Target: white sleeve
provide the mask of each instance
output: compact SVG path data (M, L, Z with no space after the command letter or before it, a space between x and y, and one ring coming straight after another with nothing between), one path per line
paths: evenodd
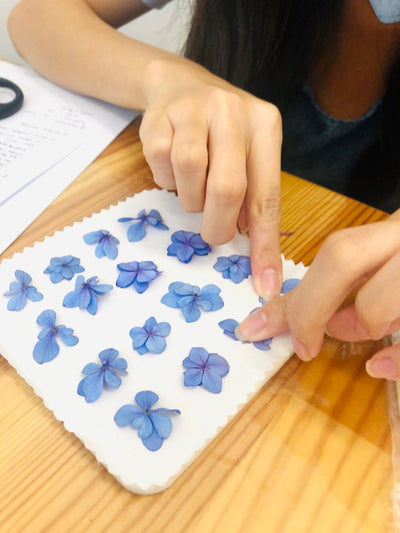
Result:
M141 0L142 2L150 8L155 9L153 8L160 9L172 0Z

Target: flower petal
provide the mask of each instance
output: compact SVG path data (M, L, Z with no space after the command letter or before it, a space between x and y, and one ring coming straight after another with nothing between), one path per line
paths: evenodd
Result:
M120 377L116 375L109 369L105 369L104 374L104 381L107 386L111 388L117 388L121 385L122 381Z
M93 231L88 233L83 236L83 239L86 244L94 244L99 242L104 235L104 230L96 230L98 231Z
M296 287L300 282L300 279L294 278L289 278L283 282L281 289L281 294L285 294Z
M196 321L200 318L201 314L199 307L195 301L194 300L189 304L187 305L182 308L182 312L185 318L186 322L190 323Z
M59 347L55 339L54 335L49 335L45 337L37 342L34 348L33 353L34 360L38 363L41 364L48 362L54 359L58 355L59 351Z
M36 320L37 324L43 327L53 328L55 325L56 318L56 314L54 310L45 310L41 313L40 313Z
M212 370L217 372L221 377L223 377L229 373L230 366L226 359L215 353L210 353L207 362L207 367L212 369Z
M130 242L136 242L141 240L145 237L146 233L145 224L144 226L144 221L140 221L136 223L129 226L127 233L127 237Z
M16 270L15 272L15 276L17 280L21 286L27 286L31 283L32 279L30 275L25 272L21 270Z
M191 387L198 386L202 384L203 374L203 369L199 368L190 368L185 371L184 372L184 385L187 387Z
M98 356L102 363L110 363L114 361L118 356L119 352L116 349L110 348L101 351Z
M149 416L145 416L144 415L142 424L140 428L139 427L138 435L141 439L149 437L152 434L153 430L153 425L151 420Z
M136 278L137 272L126 271L122 271L118 276L116 283L117 287L124 288L130 287Z
M217 372L212 369L206 368L203 375L202 384L206 389L213 393L220 393L222 389L222 378Z
M43 298L43 294L37 291L37 289L33 286L28 286L26 290L26 295L30 300L34 302L41 301Z
M77 389L78 394L85 397L86 402L90 403L98 399L103 389L103 372L101 369L98 373L92 374L87 377L82 379L79 384Z
M150 409L154 403L155 404L158 401L159 397L157 394L152 391L147 390L145 391L141 391L135 395L135 401L143 410Z
M126 404L119 408L114 417L114 420L118 426L122 427L130 424L138 417L143 416L143 411L129 404Z
M232 261L227 257L218 257L216 262L213 266L213 268L219 272L222 272L228 269L232 266Z
M162 444L163 444L164 440L159 437L155 431L153 431L149 437L142 439L142 442L147 449L151 451L156 451L161 448Z
M162 353L165 350L166 346L166 342L164 338L159 336L151 336L147 339L146 344L146 348L151 352L158 354Z
M65 327L66 326L58 326L57 331L58 334L60 338L66 346L72 346L76 345L79 341L79 339L77 336L73 335L73 329Z
M98 307L98 303L96 295L90 292L90 300L87 306L86 307L87 311L92 315L95 315L97 312Z
M171 433L172 429L172 423L168 416L158 413L153 412L148 416L151 420L155 430L160 438L165 439L169 437Z
M24 307L26 303L26 296L25 291L20 290L20 292L11 297L12 298L8 301L7 308L10 311L19 311L24 308Z

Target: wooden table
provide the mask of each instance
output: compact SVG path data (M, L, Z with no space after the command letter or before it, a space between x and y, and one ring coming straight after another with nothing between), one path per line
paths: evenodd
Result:
M310 363L302 363L294 356L239 414L170 488L159 494L148 496L134 495L121 487L74 435L68 433L6 361L0 357L0 532L25 533L103 532L192 533L224 532L271 533L388 532L391 520L390 494L392 485L391 445L385 382L368 377L363 364L374 347L373 343L345 344L328 339L319 357ZM143 158L137 125L133 124L36 220L0 258L8 257L59 229L153 185L150 171ZM337 229L384 219L383 213L334 193L288 175L283 174L283 231L296 233L282 237L282 249L286 257L309 264L326 236Z

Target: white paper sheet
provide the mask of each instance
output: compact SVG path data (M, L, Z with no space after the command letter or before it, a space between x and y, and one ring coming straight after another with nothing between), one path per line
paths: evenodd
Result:
M0 121L0 228L0 253L44 210L46 206L60 194L101 152L138 113L67 91L44 79L30 69L0 61L0 76L11 80L21 88L24 94L24 104L21 110L14 115Z
M107 469L129 490L141 493L156 492L168 487L241 408L277 371L291 355L292 347L288 333L273 339L269 350L259 350L253 344L238 342L224 334L217 323L229 318L239 321L260 304L249 277L237 285L212 268L218 257L236 254L249 255L249 242L245 236L237 235L234 240L223 246L214 247L207 256L195 256L187 265L166 254L172 233L179 230L199 232L201 215L183 212L174 194L156 190L146 191L60 232L9 260L4 260L0 266L0 352L44 401L69 431L73 432ZM160 396L156 407L179 409L182 414L172 417L173 431L158 451L152 452L144 447L136 431L129 427L118 427L112 418L122 405L132 403L136 393L150 389ZM67 254L78 256L85 269L85 279L96 275L101 283L113 284L113 290L100 300L97 314L93 317L86 310L62 307L63 297L75 288L75 279L54 284L44 272L52 257L59 257ZM118 389L104 390L97 401L90 403L76 393L82 369L87 363L98 362L97 355L106 348L114 348L127 360L128 372ZM186 323L180 310L160 303L170 284L179 281L202 287L210 283L220 288L224 306L216 311L203 312L196 322ZM231 371L223 378L222 393L214 394L202 387L184 387L182 362L192 347L202 347L210 353L217 353L228 361ZM57 323L72 328L80 343L68 348L60 343L60 354L51 361L40 365L33 359L33 351L40 329L36 323L37 316L48 308L57 313ZM130 328L141 327L151 315L158 321L167 321L172 326L165 351L159 354L149 353L140 355L133 349ZM119 263L151 260L162 272L141 295L131 287L124 289L115 286ZM7 311L8 298L3 296L19 268L32 276L32 283L44 296L40 302L29 301L20 312ZM147 235L140 242L129 242L127 238L128 223L117 222L120 217L136 217L141 209L158 209L169 230L162 231L147 225ZM117 259L95 258L95 245L86 245L82 235L100 229L107 230L120 241ZM284 260L284 279L304 277L305 266Z

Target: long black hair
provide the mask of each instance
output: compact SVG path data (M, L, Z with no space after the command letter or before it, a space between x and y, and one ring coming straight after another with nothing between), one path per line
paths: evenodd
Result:
M197 0L185 49L185 56L201 64L217 75L261 98L273 102L282 110L288 105L323 56L334 53L331 44L341 23L345 0ZM400 130L400 62L393 69L387 83L386 95L379 110L380 128L377 141L361 155L349 179L348 194L373 205L385 204L385 197L389 198L400 176ZM378 175L379 187L375 184Z

